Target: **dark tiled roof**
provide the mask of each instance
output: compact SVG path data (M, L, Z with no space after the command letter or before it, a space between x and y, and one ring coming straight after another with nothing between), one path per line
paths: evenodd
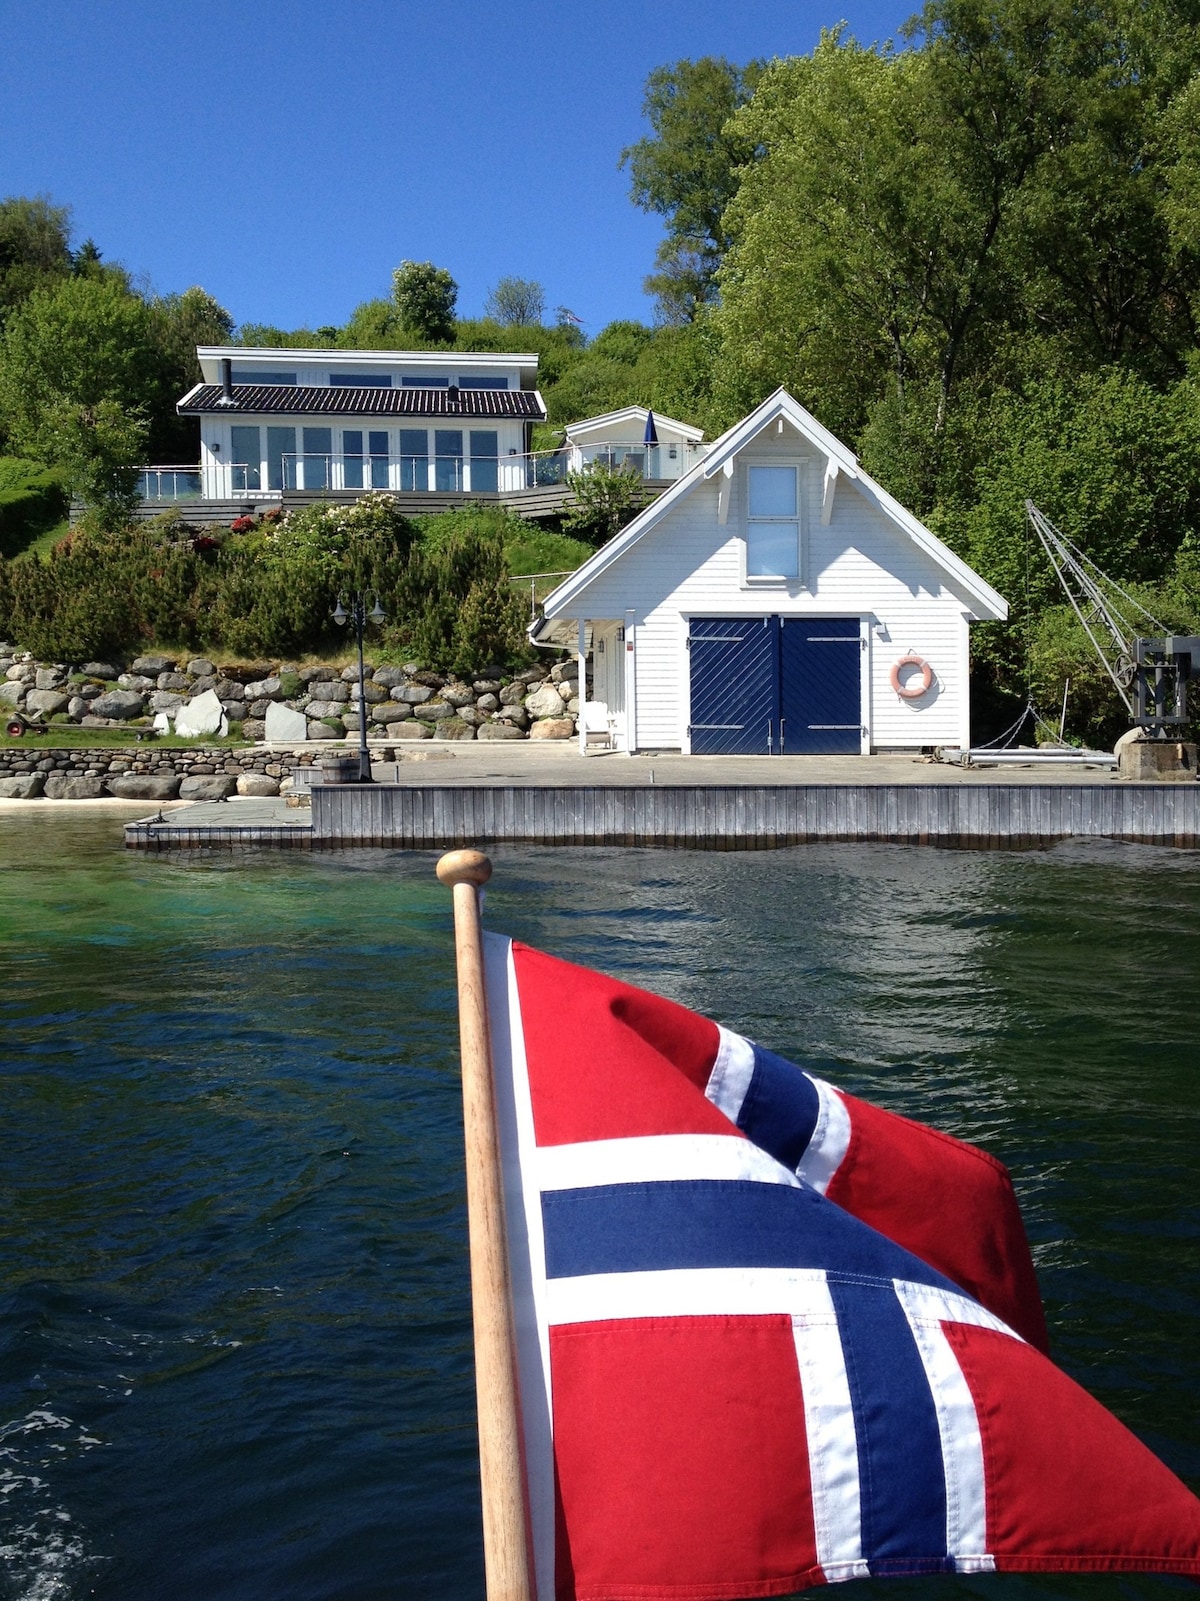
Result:
M201 384L178 402L177 411L186 415L211 413L396 416L464 418L506 418L544 420L546 413L536 390L461 390L452 398L448 389L317 386L310 387L243 384L232 385L233 405L222 404L221 386Z

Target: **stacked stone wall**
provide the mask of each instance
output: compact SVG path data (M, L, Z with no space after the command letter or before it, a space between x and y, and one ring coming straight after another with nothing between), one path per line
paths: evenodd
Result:
M268 721L288 732L273 737L288 742L319 742L358 734L360 690L357 667L269 662L219 664L201 656L182 660L159 654L144 654L126 665L117 662L43 663L0 643L0 718L20 717L33 723L91 728L147 728L163 712L173 719L187 704L203 694L249 742L268 738ZM576 731L579 708L576 661L544 662L516 674L486 667L476 674L459 676L431 671L411 662L400 666L367 664L363 688L369 740L378 745L418 739L567 739Z

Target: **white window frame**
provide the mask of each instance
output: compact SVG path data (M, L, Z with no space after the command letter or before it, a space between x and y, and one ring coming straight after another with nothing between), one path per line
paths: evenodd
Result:
M792 592L807 591L808 544L806 478L807 462L800 456L765 456L744 458L740 463L740 503L741 587L754 590L763 589ZM785 467L793 470L796 478L797 575L752 574L748 571L750 528L752 522L765 524L792 522L792 518L750 518L750 470L755 467Z

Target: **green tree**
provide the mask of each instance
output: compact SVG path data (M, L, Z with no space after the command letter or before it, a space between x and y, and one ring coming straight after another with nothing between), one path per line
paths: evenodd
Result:
M157 394L151 405L148 450L154 461L181 462L198 459L199 428L197 419L178 417L174 404L203 377L196 354L197 346L227 345L233 337L234 323L231 314L199 286L150 301L150 335L158 356Z
M604 544L630 522L646 503L647 496L641 475L635 467L612 467L600 460L580 471L568 473L567 482L571 497L562 520L563 533L597 547Z
M545 292L541 283L516 277L502 277L485 299L485 315L505 326L527 326L541 323L545 312Z
M0 418L16 448L30 458L66 468L76 493L119 510L132 495L133 469L142 457L148 435L148 415L161 390L161 367L149 306L112 277L64 279L54 287L35 291L9 319L0 346Z
M619 164L629 168L632 198L641 209L665 217L668 232L656 255L657 271L646 279L645 288L656 296L661 317L668 322L690 321L715 295L715 274L729 242L723 215L738 186L738 169L754 156L756 145L729 118L751 95L762 69L758 61L741 68L722 58L706 57L657 68L648 76L642 110L654 133L623 150Z
M71 270L72 260L69 244L70 208L54 206L46 196L33 198L10 197L0 202L0 329L14 308L25 300L34 291L68 275Z
M417 262L406 260L394 271L392 294L401 326L435 343L448 343L453 339L455 328L454 316L458 287L448 271L429 262Z

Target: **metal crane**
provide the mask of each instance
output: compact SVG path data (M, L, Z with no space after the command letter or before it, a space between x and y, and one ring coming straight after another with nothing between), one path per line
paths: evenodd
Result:
M1151 738L1166 739L1188 721L1187 686L1194 667L1200 675L1200 637L1172 635L1148 610L1055 528L1030 499L1024 507L1079 620L1136 725L1149 731Z

